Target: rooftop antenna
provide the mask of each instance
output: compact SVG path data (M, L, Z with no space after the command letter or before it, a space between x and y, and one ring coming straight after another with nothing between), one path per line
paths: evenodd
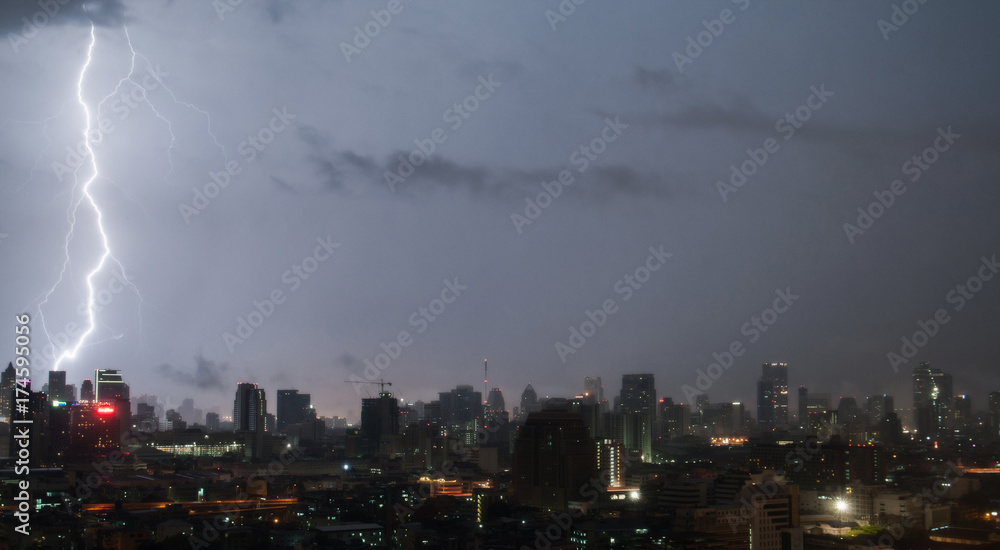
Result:
M484 391L483 395L484 399L484 404L488 402L487 395L488 397L488 364L487 359L484 358Z

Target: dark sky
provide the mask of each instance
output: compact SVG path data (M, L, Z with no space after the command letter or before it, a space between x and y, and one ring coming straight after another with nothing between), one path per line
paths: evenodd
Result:
M742 400L754 407L753 385L764 361L787 361L791 386L856 397L887 391L908 407L911 368L923 360L954 374L956 392L971 394L975 409L999 386L1000 280L972 281L978 292L960 300L955 287L992 270L979 266L1000 253L997 210L1000 7L991 2L610 2L571 3L559 2L221 2L70 2L50 17L36 2L7 2L0 10L0 183L0 312L31 313L38 379L55 363L43 355L52 340L74 355L59 362L76 385L97 368L122 368L134 394L151 393L173 406L191 396L199 407L229 412L237 381L309 392L320 414L358 416L359 396L349 382L405 331L403 347L378 374L406 401L428 400L459 383L482 387L482 359L490 359L490 386L500 386L511 406L529 381L541 395L566 396L582 391L583 376L602 375L607 394L618 392L622 373L654 372L659 395L687 402L684 388L735 342L744 351L708 390L711 401ZM941 308L946 321L896 372L887 357ZM80 341L88 322L88 275L100 264L90 281L96 299L95 330ZM82 138L89 111L95 174ZM604 306L610 311L595 332L585 322ZM112 253L103 264L97 211ZM239 318L259 325L238 342ZM857 230L860 206L879 216ZM779 291L796 295L771 312ZM569 327L592 334L580 344ZM754 316L769 330L754 335ZM879 210L874 192L893 204Z

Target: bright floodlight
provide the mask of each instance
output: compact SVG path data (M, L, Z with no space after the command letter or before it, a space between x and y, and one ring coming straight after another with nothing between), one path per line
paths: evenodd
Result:
M836 508L839 512L843 512L847 511L848 507L848 505L846 501L842 500L838 500L836 503Z
M633 500L638 500L640 497L640 493L637 491L632 491L630 494L630 498Z

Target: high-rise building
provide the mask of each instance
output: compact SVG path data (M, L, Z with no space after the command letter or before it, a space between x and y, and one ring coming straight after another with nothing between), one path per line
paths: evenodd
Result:
M247 458L258 460L264 458L264 450L265 434L267 430L267 408L265 390L259 389L255 383L238 383L234 401L233 424L235 432L243 434L246 443L244 448Z
M9 362L8 366L0 376L0 419L7 422L10 418L12 413L12 405L14 398L14 388L16 372L12 362Z
M856 419L859 415L861 411L857 404L857 401L855 397L848 396L846 397L841 397L838 407L838 422L841 424L848 424Z
M277 406L276 427L278 431L284 429L287 425L300 424L306 419L311 403L311 394L300 394L296 389L289 389L287 390L277 390Z
M75 399L74 391L72 391L72 386L66 385L66 371L50 371L48 374L48 392L50 401L58 401L64 403L72 403Z
M119 429L125 432L131 427L131 407L129 387L124 381L123 376L119 370L111 369L97 369L95 373L96 388L95 397L96 401L110 404L114 407Z
M529 381L521 395L519 411L520 417L526 417L528 413L541 410L538 401L537 394Z
M930 363L922 362L913 370L913 407L917 432L920 436L926 438L938 435L941 431L947 429L951 422L953 405L952 376L936 368L931 368Z
M605 399L601 377L584 377L584 392L585 396L590 398L595 403L599 405L601 414L609 409L607 400Z
M808 390L806 386L802 385L798 391L798 423L800 427L808 427L808 411L807 407L808 403Z
M454 389L448 392L439 392L443 421L445 425L460 430L470 430L475 431L477 421L484 417L482 396L481 392L475 391L471 385L459 385Z
M690 406L683 404L674 404L672 398L661 398L659 416L662 436L668 440L675 439L688 435L690 431L691 417Z
M957 395L953 397L953 406L952 427L955 429L965 428L971 425L972 421L971 399L966 395Z
M580 494L597 475L597 446L579 414L568 412L547 410L529 414L516 439L512 470L512 487L516 500L523 504L549 510L565 510L570 500L581 500Z
M763 363L762 368L762 373L757 386L757 395L758 423L763 429L788 428L788 367L786 363Z
M96 400L104 402L112 402L120 399L129 400L129 386L124 382L123 377L119 370L111 369L98 369L95 374L96 384Z
M206 415L206 430L210 433L219 431L220 427L220 418L218 413L212 412L208 412Z
M81 386L80 397L80 401L95 401L95 392L92 380L90 379L84 379Z
M120 447L120 439L121 429L118 422L120 418L115 407L120 406L121 401L113 402L82 402L69 405L69 441L66 455L68 461L74 461L85 460L104 456Z
M656 399L655 380L653 374L625 374L622 378L622 387L620 397L620 406L625 428L623 443L627 449L638 452L644 462L652 461L652 440L653 428L656 417Z
M636 412L648 413L651 419L655 419L656 397L654 374L625 374L622 378L622 384L620 406L623 413Z
M500 388L492 388L489 393L484 413L486 426L497 426L505 423L509 421L509 416L505 408L505 402Z
M255 383L239 383L237 389L234 402L234 411L233 415L234 431L241 432L264 432L266 428L266 414L267 416L265 390L259 389Z
M869 416L872 423L877 424L881 421L883 417L890 413L895 413L893 397L886 394L868 396L866 403L866 412Z
M987 439L986 443L995 443L1000 441L1000 391L995 391L988 394Z
M361 421L361 447L359 455L375 455L385 453L385 449L390 445L389 436L400 434L400 413L397 401L393 398L393 394L388 392L380 392L378 398L362 398Z

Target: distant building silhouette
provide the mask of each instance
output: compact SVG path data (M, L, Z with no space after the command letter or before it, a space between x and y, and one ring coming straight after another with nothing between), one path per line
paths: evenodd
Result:
M512 486L516 500L523 504L549 510L564 510L570 501L581 500L580 492L597 474L597 448L579 414L559 411L542 411L529 414L516 439L512 472Z
M291 424L301 424L306 418L311 402L311 394L300 394L298 390L292 389L277 390L276 421L276 429L279 431Z
M762 374L757 384L757 411L758 425L763 429L788 428L788 367L786 363L763 363L762 368Z
M622 385L619 404L624 424L624 438L622 442L626 448L639 454L644 462L650 462L652 458L652 446L653 428L656 417L656 395L654 374L624 374L622 378Z
M381 392L377 398L362 398L361 421L361 444L358 454L363 456L383 454L390 443L390 436L400 435L400 414L397 401L390 392Z

